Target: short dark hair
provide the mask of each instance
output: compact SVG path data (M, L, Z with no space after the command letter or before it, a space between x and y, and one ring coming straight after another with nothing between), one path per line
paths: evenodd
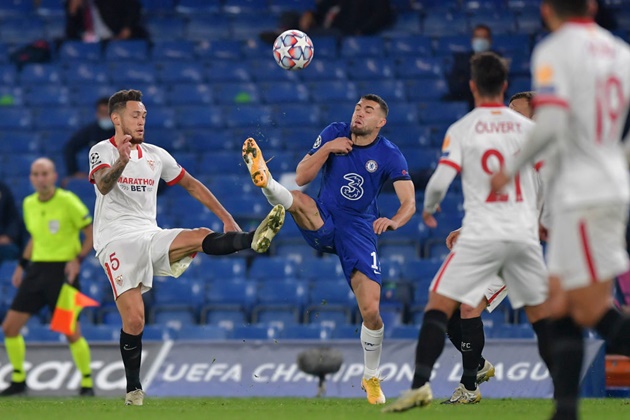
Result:
M491 39L492 37L492 31L490 27L488 25L484 24L477 24L473 29L473 34L475 30L481 29L487 31L490 36Z
M529 104L530 104L534 96L534 92L530 91L523 91L525 92L520 92L515 94L510 98L509 103L510 104L516 100L521 99L526 99L528 103Z
M104 105L104 106L108 106L109 102L109 98L107 97L102 97L98 99L95 104L96 108L97 108Z
M114 94L109 98L108 103L109 111L110 115L119 110L126 107L127 101L142 101L142 92L138 90L129 89L131 90L123 90L119 91Z
M361 99L369 100L378 103L380 107L383 111L386 118L388 115L389 109L387 104L384 99L379 96L380 95L372 94L366 94L361 97Z
M588 6L589 0L543 0L543 3L545 3L552 7L555 12L561 18L580 17L588 15L589 5Z
M507 80L508 69L505 61L495 53L491 52L486 52L473 55L470 60L471 66L471 78L475 83L481 96L495 96L502 93L504 84Z

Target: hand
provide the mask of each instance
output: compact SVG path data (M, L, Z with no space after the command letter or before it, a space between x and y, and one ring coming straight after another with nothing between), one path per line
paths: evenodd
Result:
M434 216L430 213L426 211L423 211L422 215L424 223L430 228L436 228L438 224Z
M129 135L125 135L122 140L117 146L120 161L125 165L129 162L130 158L131 148L131 142L130 142L132 137Z
M11 244L12 242L11 238L7 235L0 235L0 245L4 245Z
M353 143L349 138L343 137L339 137L325 144L325 146L330 153L337 154L342 154L340 155L348 154L352 149Z
M74 259L66 263L65 269L64 272L68 281L68 283L72 285L75 281L78 276L80 269L80 263L78 259Z
M132 33L130 28L128 27L124 27L119 33L116 38L116 39L121 40L125 40L131 38Z
M461 232L461 228L454 231L453 231L447 236L446 241L446 245L449 250L453 250L452 249L456 242Z
M494 192L499 192L507 185L510 180L510 178L502 169L501 171L495 174L491 179L491 187Z
M399 226L398 222L396 222L390 219L385 217L381 217L374 221L373 225L375 234L379 235L383 233L388 230L396 230Z
M540 241L547 242L548 238L548 229L543 225L539 223L539 237Z
M18 288L22 282L24 271L22 267L18 265L15 269L12 276L12 285L16 288Z
M229 218L231 219L224 221L224 232L241 232L242 230L240 227L232 217Z

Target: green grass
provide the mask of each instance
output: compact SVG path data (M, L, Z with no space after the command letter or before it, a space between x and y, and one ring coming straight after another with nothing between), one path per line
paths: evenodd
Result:
M109 419L130 420L153 419L217 419L224 420L249 419L262 420L266 419L281 420L326 420L349 419L382 418L462 419L469 420L483 419L528 420L549 419L552 407L550 401L529 399L484 399L480 404L469 406L444 406L434 402L430 407L418 408L402 414L380 414L380 407L371 406L362 399L249 398L146 398L144 407L124 407L122 399L101 398L89 399L57 398L33 398L11 399L0 399L0 418L13 420L24 419L79 419L88 420ZM613 420L630 419L630 400L612 399L591 399L582 401L582 420L595 419Z

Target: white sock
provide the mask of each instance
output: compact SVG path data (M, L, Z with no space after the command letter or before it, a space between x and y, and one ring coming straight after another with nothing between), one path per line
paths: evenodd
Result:
M269 177L266 188L262 188L263 193L266 197L269 203L273 206L280 204L287 210L292 206L293 202L293 196L290 191L272 178L269 173Z
M380 363L384 330L384 326L377 330L371 330L362 325L360 337L364 352L364 379L369 379L378 375L378 370Z

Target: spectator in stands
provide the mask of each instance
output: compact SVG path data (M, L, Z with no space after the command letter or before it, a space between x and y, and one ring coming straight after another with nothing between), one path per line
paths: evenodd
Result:
M9 187L0 180L0 264L5 260L17 260L20 254L21 248L22 220L16 207L13 195Z
M469 87L470 75L470 59L474 54L491 51L492 43L492 31L487 25L479 24L473 29L471 41L471 50L466 52L458 52L454 54L451 71L447 76L449 91L445 99L453 101L464 101L468 102L470 110L474 109L474 99Z
M393 23L394 15L389 0L316 0L316 6L314 10L309 10L301 14L296 12L288 12L282 15L280 19L278 31L265 32L260 35L263 40L271 42L283 31L296 28L308 33L310 37L323 36L339 36L372 35L381 31Z
M68 177L87 179L87 173L80 172L77 159L80 154L83 159L85 149L89 149L97 143L114 135L114 126L109 115L108 104L109 98L104 97L97 100L96 105L96 120L84 126L74 133L64 146L64 156L66 167L66 172Z
M86 42L95 42L105 40L123 40L141 38L148 38L148 33L141 23L141 4L139 0L66 0L66 38L71 39L80 39Z

